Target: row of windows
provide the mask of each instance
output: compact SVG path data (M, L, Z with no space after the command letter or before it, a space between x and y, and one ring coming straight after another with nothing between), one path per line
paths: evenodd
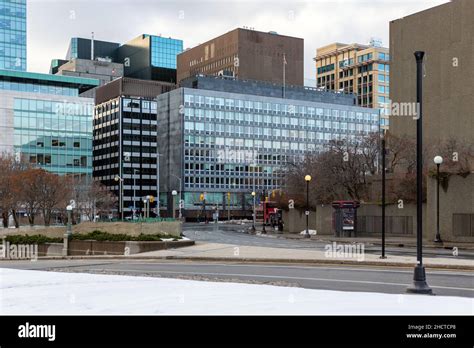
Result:
M185 119L191 120L191 118L213 120L220 122L226 120L228 124L232 122L239 123L248 123L263 124L261 123L271 124L277 127L286 127L290 125L295 126L312 126L321 127L322 119L331 117L340 121L354 121L372 123L377 122L378 118L378 114L367 113L332 109L312 108L308 110L308 114L306 115L306 110L301 110L302 114L313 118L293 117L273 115L234 112L228 111L216 111L209 109L203 109L185 108ZM297 115L293 113L294 117Z
M11 18L2 18L2 16L0 16L0 42L3 34L4 36L6 31L7 33L11 30L15 30L25 32L26 30L26 20L22 19L15 20Z
M316 149L318 145L310 142L306 143L304 142L298 143L298 140L301 141L307 140L312 141L316 141L316 138L322 143L332 140L343 139L356 139L356 135L350 135L334 133L318 133L316 137L310 137L303 134L299 134L294 137L294 141L267 140L247 139L237 138L211 137L191 135L185 135L185 144L187 147L196 146L207 146L211 147L215 146L243 148L246 147L250 149L264 149L268 151L275 151L280 149L285 150L298 150L305 151L305 149L312 150ZM244 152L239 155L249 155L249 152ZM370 132L366 131L367 135Z
M69 152L78 151L80 152L92 150L92 137L81 137L79 134L70 136L47 134L38 134L25 131L15 131L14 140L14 145L23 147L34 148L43 151L43 149L56 150L65 150Z
M65 101L56 101L35 99L15 98L14 103L14 111L30 112L29 117L35 116L31 112L44 113L41 115L36 115L39 117L65 117L70 118L79 117L83 119L91 120L93 105L92 103L80 103ZM18 114L24 116L29 116L24 114Z
M232 99L217 97L207 97L196 95L191 95L187 94L185 97L185 106L195 106L196 109L190 108L186 108L185 111L192 115L195 109L196 116L205 111L198 111L198 108L204 107L220 109L249 111L259 113L280 113L294 115L298 114L303 115L316 116L331 115L344 117L348 114L350 118L357 112L351 111L321 108L297 105L276 103L251 101L247 100ZM214 111L210 110L208 111L212 113ZM216 115L220 112L216 111Z
M74 88L62 87L47 85L35 84L25 83L21 83L6 81L0 81L0 89L4 90L8 90L24 92L35 93L47 94L69 96L78 96L78 90Z
M317 71L318 74L325 73L331 71L333 71L335 68L335 64L328 64L330 65L323 66L318 68Z
M371 53L367 53L369 54L365 54L357 57L358 61L358 63L360 63L368 61L372 59L373 58L373 54Z
M304 130L285 129L275 128L250 127L234 125L228 125L209 123L185 121L185 132L192 132L221 133L226 133L227 135L246 136L250 137L255 136L259 137L264 136L290 138L295 138L295 134L304 134L308 132L308 137L311 138L313 134L323 134L323 132L312 132ZM320 123L319 129L325 129L330 132L333 131L340 132L355 131L371 131L376 123L372 125L359 123L351 123L326 121ZM314 126L308 128L315 128Z

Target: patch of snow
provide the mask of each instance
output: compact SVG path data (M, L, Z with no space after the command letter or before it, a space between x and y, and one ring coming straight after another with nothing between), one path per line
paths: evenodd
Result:
M473 315L473 299L469 298L436 296L383 294L379 293L346 292L236 283L210 282L161 278L52 272L0 269L0 315L126 314L154 314L163 315L176 314L233 315L237 314L262 315L266 314L333 315Z

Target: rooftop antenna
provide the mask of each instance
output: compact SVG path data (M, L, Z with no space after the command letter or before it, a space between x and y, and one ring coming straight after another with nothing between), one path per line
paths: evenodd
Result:
M94 32L90 33L92 34L91 37L91 60L94 60Z

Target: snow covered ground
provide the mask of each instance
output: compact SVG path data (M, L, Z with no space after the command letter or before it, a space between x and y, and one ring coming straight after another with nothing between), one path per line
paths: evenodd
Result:
M395 315L399 314L412 315L473 315L474 300L469 298L410 295L397 295L373 293L347 292L303 289L299 288L233 283L207 282L173 279L74 273L65 273L0 269L0 315L23 314L214 314L291 314L328 315L355 314L362 315Z

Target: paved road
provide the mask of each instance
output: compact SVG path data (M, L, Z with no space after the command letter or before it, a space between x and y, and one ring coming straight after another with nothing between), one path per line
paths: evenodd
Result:
M251 235L246 232L252 224L242 225L212 224L197 224L193 223L184 225L184 234L189 238L198 241L202 241L216 243L252 246L299 249L324 250L324 246L328 243L305 239L288 239L257 235ZM423 247L423 253L424 257L434 257L470 259L474 260L474 251L470 250L460 250L458 256L453 256L452 250L439 248L429 248ZM386 255L416 256L416 249L413 247L400 247L386 246ZM373 254L381 254L381 246L365 244L365 252ZM258 230L262 230L259 226Z
M127 260L104 261L98 260L40 260L35 262L27 261L0 261L0 267L22 269L76 272L86 272L180 278L190 279L272 284L286 286L295 286L313 289L322 289L348 291L356 291L403 294L412 280L412 270L403 268L386 270L381 268L336 266L292 265L244 263L220 263L180 261L149 261ZM474 274L466 272L427 271L427 281L437 295L470 297L474 299Z

